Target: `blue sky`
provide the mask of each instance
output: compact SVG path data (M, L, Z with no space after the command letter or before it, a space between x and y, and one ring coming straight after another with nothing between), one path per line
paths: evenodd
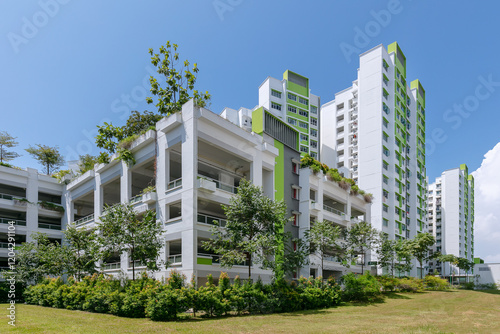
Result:
M381 43L385 45L397 41L407 56L407 79L420 79L426 90L427 158L427 173L431 181L444 170L467 163L471 172L481 165L484 155L500 141L498 104L500 106L499 19L500 3L492 1L474 2L442 1L257 1L244 0L94 1L59 0L23 1L0 1L0 129L18 137L20 144L17 150L24 155L13 162L18 166L40 168L23 150L33 144L59 145L67 160L76 159L78 154L99 153L92 141L98 124L108 120L121 126L129 110L142 110L152 107L145 104L143 82L149 75L149 48L157 48L168 40L179 44L181 57L198 63L200 70L197 87L212 94L211 110L218 113L225 107L254 107L258 101L258 87L267 76L280 77L287 68L310 78L311 91L322 98L322 104L334 98L334 93L347 87L356 77L358 56L347 57L340 47L349 45L363 52ZM459 105L468 107L458 114ZM367 36L362 40L359 31Z

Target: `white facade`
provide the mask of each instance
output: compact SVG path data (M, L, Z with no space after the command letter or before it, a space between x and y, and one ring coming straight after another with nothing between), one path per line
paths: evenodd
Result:
M474 269L474 273L476 277L475 283L480 284L497 284L497 287L500 288L500 263L483 263L481 264L475 264Z
M343 229L348 229L353 224L363 221L370 222L370 204L366 203L361 195L350 195L349 191L340 188L337 182L328 180L326 176L322 173L314 174L309 168L300 170L300 183L301 187L300 202L299 235L302 239L306 232L314 222L318 221L327 220ZM300 275L306 277L312 276L316 277L321 276L325 278L332 276L338 278L347 272L361 273L361 265L354 265L349 268L344 267L334 252L323 259L323 268L321 268L321 257L315 253L310 255L309 260L309 266L303 267L300 271Z
M429 185L428 194L428 212L429 232L433 234L436 239L436 244L435 251L439 252L444 255L451 254L459 257L466 258L470 261L474 261L474 236L473 232L474 222L474 183L472 175L468 175L467 166L463 165L459 168L444 171L440 177L436 178L435 182ZM441 263L435 260L429 263L432 269L444 275L459 274L459 269L450 263Z
M380 45L360 55L360 66L358 70L357 77L352 86L336 94L335 99L323 105L321 109L321 124L322 161L334 166L350 168L353 178L363 190L374 195L374 200L371 209L371 221L373 226L388 235L389 239L412 238L418 233L427 232L426 217L425 141L425 92L417 79L409 85L406 81L406 59L395 42L388 47L389 51ZM414 268L410 275L416 276L419 269L416 262Z
M7 267L8 250L9 246L8 240L9 222L14 222L16 243L18 247L24 241L32 241L32 234L38 232L47 234L48 238L55 242L61 243L63 236L62 230L66 227L66 216L62 213L46 206L45 207L39 202L50 202L62 207L63 191L64 187L54 178L42 174L38 174L37 170L30 168L23 170L0 166L0 267Z

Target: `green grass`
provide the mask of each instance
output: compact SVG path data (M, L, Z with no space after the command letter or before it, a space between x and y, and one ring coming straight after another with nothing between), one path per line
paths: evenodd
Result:
M195 333L477 333L500 333L500 291L479 291L453 290L448 292L429 292L413 294L392 293L382 303L349 305L328 309L281 314L250 316L234 316L215 319L193 319L176 322L153 322L146 319L135 319L115 317L111 315L72 311L20 304L17 305L17 328L8 328L7 319L1 316L0 333L10 332L29 333L164 333L174 332ZM3 304L0 308L5 314L7 305Z

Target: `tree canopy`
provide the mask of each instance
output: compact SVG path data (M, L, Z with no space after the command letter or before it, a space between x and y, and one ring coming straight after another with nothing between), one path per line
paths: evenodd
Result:
M45 145L37 144L35 148L31 146L25 150L34 157L45 169L46 174L49 175L53 172L58 170L60 166L64 165L64 160L57 146L52 147Z
M13 137L8 133L4 131L0 131L0 163L4 164L5 163L14 159L20 156L19 154L13 151L8 151L7 149L15 147L19 144L18 143L15 139L17 137Z

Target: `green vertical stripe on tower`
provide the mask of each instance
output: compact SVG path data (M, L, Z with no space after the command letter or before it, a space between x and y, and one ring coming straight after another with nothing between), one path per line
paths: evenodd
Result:
M284 144L275 139L274 141L274 145L279 151L279 155L275 159L275 201L279 201L284 200L285 174L284 167L285 169L284 154ZM279 232L278 230L278 235L281 236L276 254L275 259L277 265L276 274L276 279L280 279L284 277L284 270L283 266L284 258L284 225Z

